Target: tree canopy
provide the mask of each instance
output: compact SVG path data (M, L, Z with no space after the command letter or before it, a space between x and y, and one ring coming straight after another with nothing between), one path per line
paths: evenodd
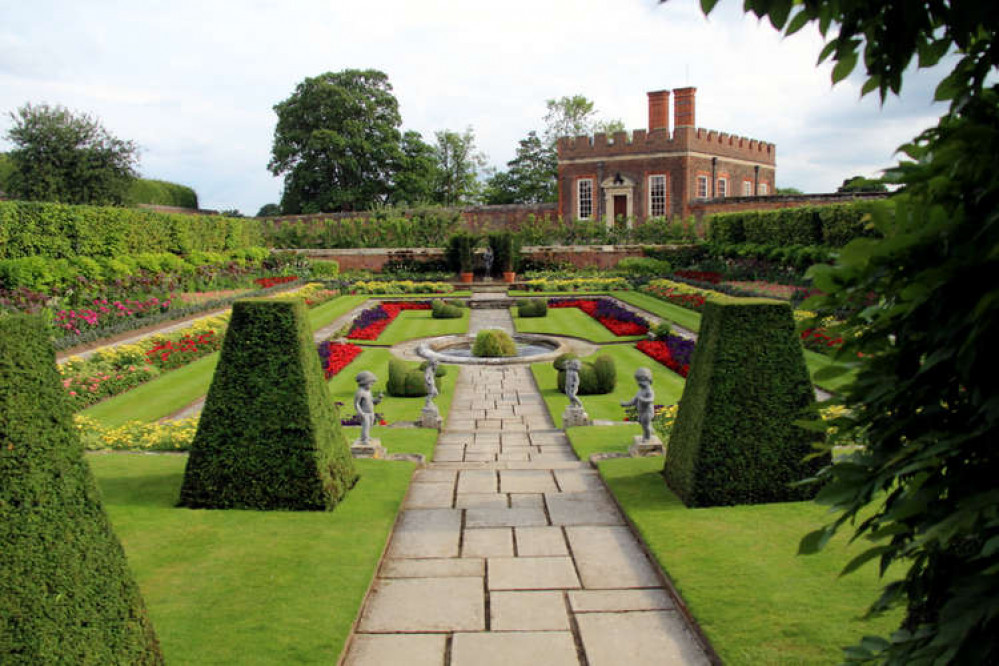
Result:
M849 193L852 192L888 192L887 186L882 181L868 178L859 175L844 180L842 185L837 190L837 192Z
M350 70L328 72L300 82L291 97L273 106L278 117L268 169L275 175L284 175L285 181L281 205L284 213L293 213L361 210L386 202L392 189L393 174L403 159L400 130L401 118L387 75L377 70Z
M481 185L478 179L479 173L486 165L486 157L476 148L473 128L468 126L463 134L449 129L436 132L436 142L434 149L436 160L436 176L434 190L436 202L446 206L474 203L478 202L481 189Z
M939 123L900 149L904 160L885 177L901 187L893 197L896 213L871 218L882 238L855 240L843 249L836 265L812 268L814 285L826 294L805 305L820 317L834 316L841 322L829 332L845 341L837 358L856 367L858 376L842 395L842 416L830 421L836 432L829 445L856 444L818 475L823 487L816 500L835 509L835 520L802 539L801 552L820 550L838 529L849 526L868 547L844 568L846 574L873 559L899 579L887 584L870 612L902 607L905 612L901 628L889 637L869 637L845 652L848 661L899 664L982 664L999 662L999 497L994 480L999 472L999 403L991 370L999 363L995 344L999 331L999 105L999 86L994 84L999 58L999 4L972 0L943 0L915 5L901 0L870 2L827 0L745 0L744 7L788 35L813 22L828 40L818 60L833 59L833 83L846 78L860 62L866 70L862 93L899 94L908 66L933 67L948 53L949 72L936 89L935 98L952 102ZM709 13L717 0L702 0L702 7Z
M126 202L129 188L136 176L138 148L134 142L114 137L96 118L84 113L75 113L61 106L33 105L29 103L8 114L14 123L5 136L15 147L7 154L10 165L6 181L7 194L12 198L77 204L120 205Z
M533 203L550 202L556 200L557 155L551 146L545 144L535 131L531 131L525 139L520 140L515 158L507 163L507 171L496 173L487 183L485 194L487 204Z

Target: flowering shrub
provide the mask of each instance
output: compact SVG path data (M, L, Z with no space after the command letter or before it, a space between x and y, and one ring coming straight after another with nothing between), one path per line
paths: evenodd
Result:
M107 398L129 390L158 376L158 370L142 365L129 365L122 367L113 367L105 364L90 368L87 373L64 375L62 382L74 409L80 410L95 404Z
M86 450L138 450L179 451L188 450L197 430L198 417L159 423L145 423L137 421L130 421L118 427L104 427L99 421L80 415L75 415L74 421Z
M712 271L682 270L676 270L673 275L687 279L714 284L719 284L722 280L722 274L718 272Z
M844 341L842 337L829 335L825 328L806 328L800 333L803 346L807 349L822 353L827 353L841 347Z
M329 341L323 341L318 346L318 351L325 378L328 380L337 374L345 367L352 362L355 357L361 353L361 348L356 345L348 343L340 343Z
M454 287L448 283L444 282L401 280L393 281L357 281L350 286L350 294L414 294L431 293L440 294L453 292Z
M668 443L671 432L678 410L678 404L671 404L673 405L663 406L657 405L653 423L653 427L664 443Z
M547 305L552 308L577 307L593 318L596 319L616 336L624 336L643 335L648 332L648 322L643 318L609 299L604 298L590 299L550 298Z
M395 319L402 310L431 310L431 301L389 301L362 311L354 321L347 336L349 339L373 341L377 339L388 325Z
M637 349L685 378L688 377L690 361L695 345L694 341L670 334L665 341L659 340L652 341L648 340L639 341L636 345Z
M286 296L293 297L300 297L304 299L308 307L312 308L327 302L339 295L338 291L326 288L322 283L313 282L302 286L286 294Z
M630 286L626 279L619 277L602 278L598 277L582 277L567 279L535 279L525 282L525 288L530 291L601 291L628 290Z
M255 279L254 283L264 289L294 281L300 278L296 276L280 276L276 277L267 277Z
M139 318L157 312L163 312L169 309L171 303L170 299L161 300L155 296L144 301L127 299L110 302L105 299L93 299L93 307L73 310L62 309L56 312L53 319L54 326L64 330L73 335L79 335L84 330L99 328L107 326L111 320L134 317Z
M712 292L678 282L662 279L664 280L655 280L642 287L641 291L660 299L687 309L698 311L703 310L706 299Z

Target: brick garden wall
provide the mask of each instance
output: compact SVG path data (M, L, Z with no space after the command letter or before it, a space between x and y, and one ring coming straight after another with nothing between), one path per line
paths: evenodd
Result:
M889 197L888 193L831 193L826 194L785 195L754 197L732 197L694 200L689 203L690 214L699 219L706 215L754 210L770 210L808 206L840 204L861 200L883 199Z

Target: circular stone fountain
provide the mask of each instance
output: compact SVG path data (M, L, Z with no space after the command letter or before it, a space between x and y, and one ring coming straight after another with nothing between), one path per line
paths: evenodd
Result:
M425 359L436 360L441 363L487 365L503 365L542 362L552 360L561 354L573 351L573 346L569 340L560 337L536 334L517 333L512 335L519 354L514 357L472 357L471 350L476 336L470 335L452 335L428 339L420 342L415 353Z

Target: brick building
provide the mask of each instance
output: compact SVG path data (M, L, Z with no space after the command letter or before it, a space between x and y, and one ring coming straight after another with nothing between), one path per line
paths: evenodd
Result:
M674 123L672 134L669 125L669 90L648 92L649 129L628 133L560 138L557 143L559 212L564 219L592 219L631 225L633 220L642 221L650 217L689 216L691 202L702 199L766 196L773 194L775 179L775 144L695 127L695 87L673 89Z

